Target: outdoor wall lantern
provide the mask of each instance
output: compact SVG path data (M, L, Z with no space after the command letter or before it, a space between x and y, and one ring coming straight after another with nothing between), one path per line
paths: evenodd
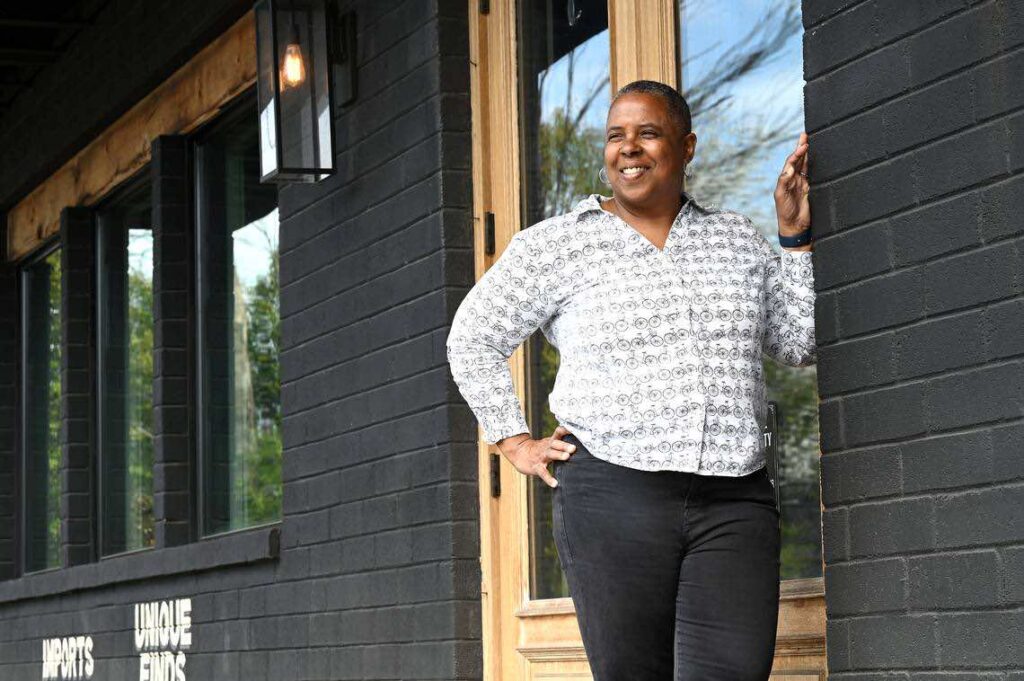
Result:
M330 4L335 25L335 35L331 39L326 0L261 0L254 5L257 46L257 93L260 137L261 183L318 182L335 172L335 142L332 122L335 80L343 87L344 103L351 101L354 91L354 17L350 14L338 15L336 1Z

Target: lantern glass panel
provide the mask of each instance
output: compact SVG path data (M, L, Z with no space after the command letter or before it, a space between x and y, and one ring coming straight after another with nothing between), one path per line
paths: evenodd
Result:
M257 7L256 17L259 45L259 100L261 131L261 167L263 181L317 181L334 172L334 146L332 134L330 65L326 19L323 0L268 0Z
M270 2L259 2L255 8L255 19L257 26L257 62L258 69L257 98L259 111L261 176L265 179L274 174L278 170L277 155L277 123L275 89L275 59L273 45L272 15Z

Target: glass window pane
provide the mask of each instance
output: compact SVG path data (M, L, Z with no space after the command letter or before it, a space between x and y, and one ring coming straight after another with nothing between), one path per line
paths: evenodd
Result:
M605 0L553 3L548 0L519 0L518 14L521 144L522 151L523 229L571 209L577 201L592 192L608 192L597 176L603 162L603 135L606 113L610 102L608 9ZM538 599L570 596L551 533L551 488L538 477L530 475L528 496L531 557L530 571L531 598ZM558 352L540 331L528 339L527 419L535 438L550 436L557 423L548 406L548 397L554 386L559 363Z
M23 448L24 464L25 572L59 566L60 527L59 512L60 485L59 470L61 456L60 437L61 391L61 273L60 250L56 250L24 269L22 273L23 355Z
M102 553L107 554L154 546L153 485L153 240L151 228L151 205L149 183L144 183L135 190L99 210L98 217L98 343L99 441Z
M197 193L199 200L200 328L201 455L204 535L279 520L281 513L281 424L279 363L278 227L277 188L260 182L258 122L245 107L244 114L222 124L197 145Z
M697 147L685 188L699 201L746 213L779 251L773 193L777 176L804 128L801 6L797 0L679 0L681 90L690 105ZM781 415L780 491L783 523L782 572L783 579L819 577L821 573L819 458L816 367L786 368L765 357L764 366L768 399L777 402Z

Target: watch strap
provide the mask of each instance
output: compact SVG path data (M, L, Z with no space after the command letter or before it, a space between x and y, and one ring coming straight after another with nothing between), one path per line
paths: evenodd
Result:
M787 236L780 234L778 235L780 246L785 247L792 247L801 246L810 242L811 240L811 229L809 228L795 235Z

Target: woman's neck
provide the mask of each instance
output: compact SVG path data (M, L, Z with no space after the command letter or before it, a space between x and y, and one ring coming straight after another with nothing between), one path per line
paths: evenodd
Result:
M676 194L674 200L669 202L660 202L656 204L639 206L626 204L617 197L613 197L610 201L601 203L604 209L617 215L627 223L653 227L662 226L666 227L671 225L683 205L684 200L680 193Z

